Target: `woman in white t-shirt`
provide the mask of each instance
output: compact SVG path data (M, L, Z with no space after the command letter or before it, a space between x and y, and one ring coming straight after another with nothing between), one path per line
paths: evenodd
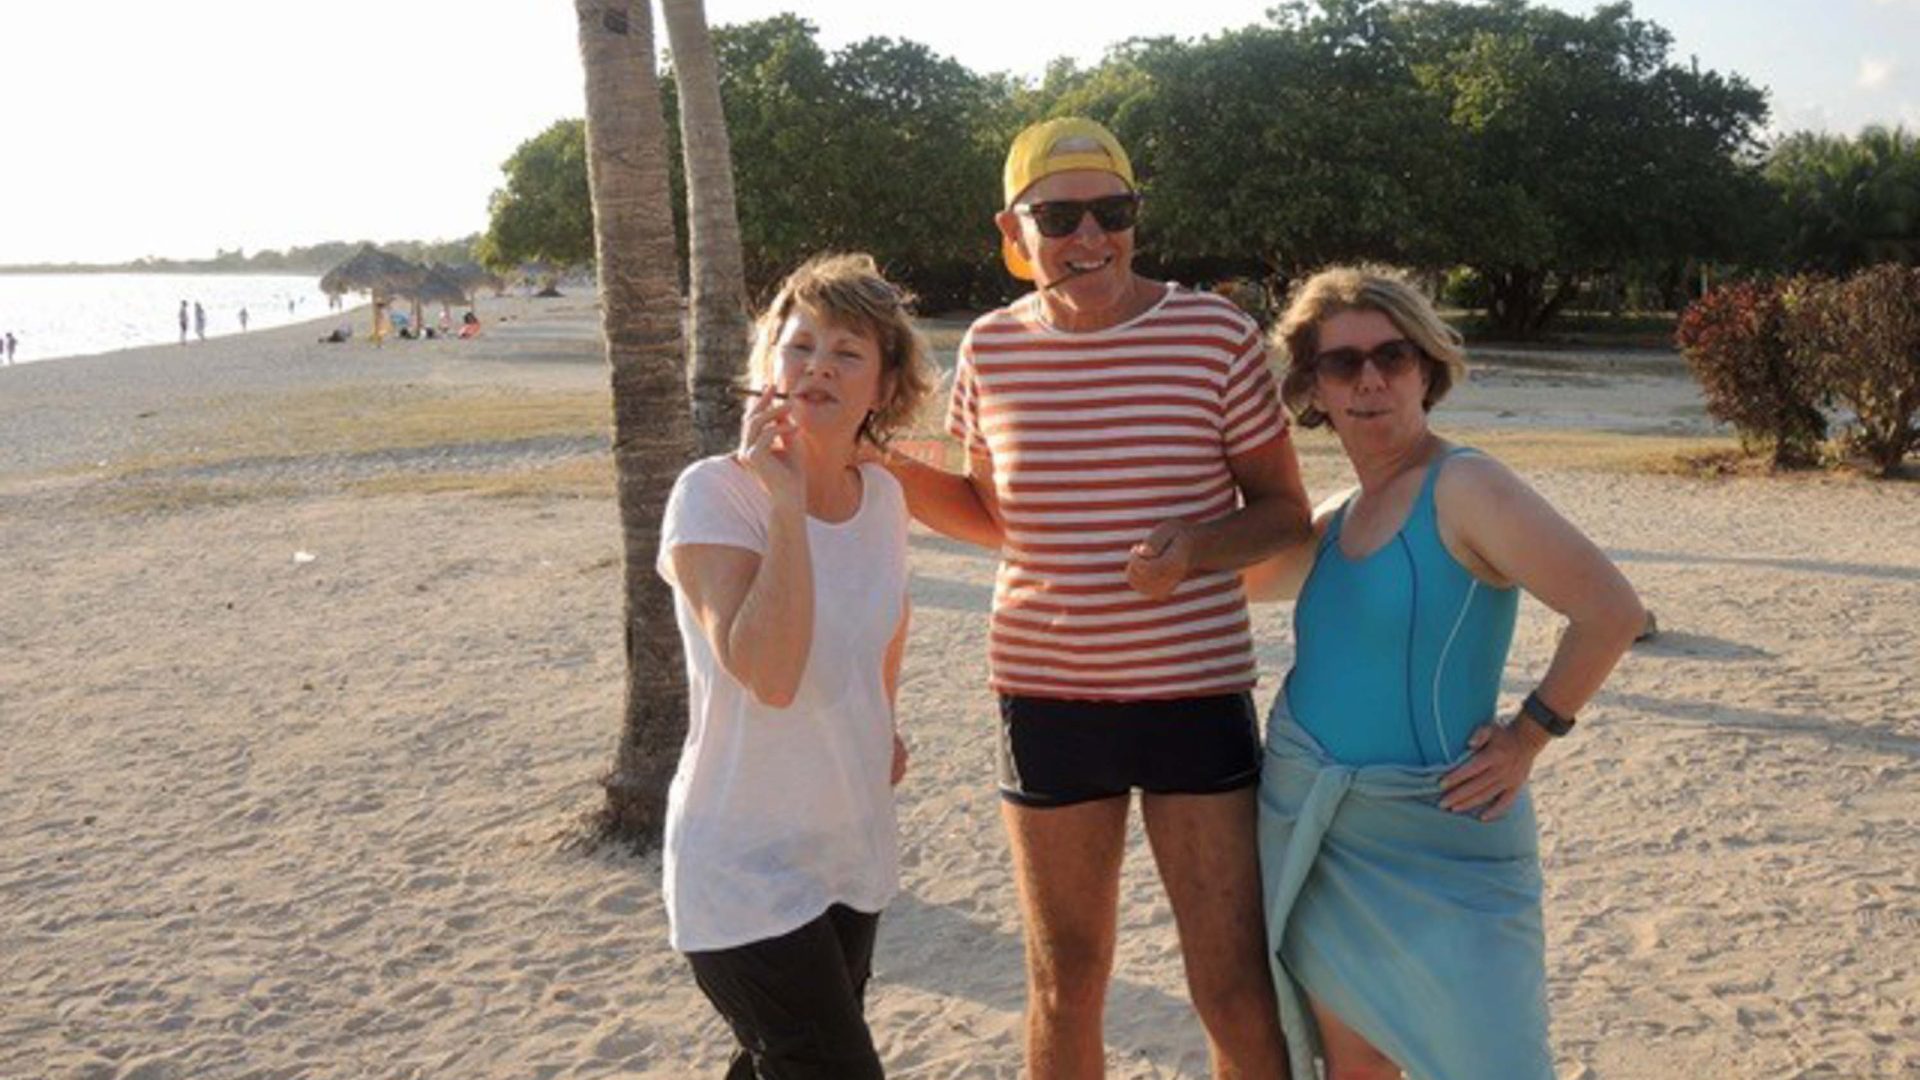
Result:
M861 439L881 440L908 420L933 386L924 343L912 324L903 294L884 280L866 255L819 256L792 273L759 321L750 371L756 383L737 452L696 462L680 476L665 511L658 570L673 587L690 682L690 724L668 803L663 887L674 947L686 954L700 987L731 1026L740 1044L727 1076L861 1078L883 1075L861 1006L879 914L897 889L898 863L892 787L905 772L906 751L896 732L893 705L908 622L905 503L897 482L880 466L856 462Z

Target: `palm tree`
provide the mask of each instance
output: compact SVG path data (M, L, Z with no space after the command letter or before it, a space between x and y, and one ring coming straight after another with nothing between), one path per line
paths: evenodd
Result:
M717 66L701 0L662 0L676 82L688 198L691 352L687 379L695 434L701 456L722 453L737 443L741 401L730 390L743 368L748 349L749 319L728 132L720 95Z
M1776 149L1766 171L1780 192L1785 215L1787 256L1791 264L1837 274L1882 262L1920 263L1920 142L1901 128L1868 127L1856 138L1804 132L1787 137Z
M611 833L650 847L658 844L664 817L666 794L685 729L687 694L671 592L652 570L664 505L678 472L691 457L692 436L686 400L665 126L654 62L652 16L647 0L575 0L586 93L588 164L606 351L611 372L618 503L625 553L625 643L627 674L622 728L613 768L604 783L608 795L604 823Z

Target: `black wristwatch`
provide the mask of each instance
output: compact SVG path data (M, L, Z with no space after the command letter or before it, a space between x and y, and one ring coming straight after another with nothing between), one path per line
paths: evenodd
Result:
M1522 713L1538 724L1550 735L1557 738L1567 735L1574 728L1576 721L1574 717L1561 715L1545 704L1535 692L1528 695L1521 705Z

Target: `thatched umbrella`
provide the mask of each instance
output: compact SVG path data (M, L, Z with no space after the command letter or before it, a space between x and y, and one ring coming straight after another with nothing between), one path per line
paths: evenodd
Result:
M320 280L321 291L337 295L349 292L369 292L376 298L384 298L411 285L424 275L424 268L406 259L384 252L368 244L347 260L326 273Z
M505 282L500 276L473 262L463 262L437 267L452 276L468 294L470 300L477 296L480 289L485 288L492 290L497 294L505 288Z
M380 317L390 296L414 286L425 273L424 268L406 259L379 250L368 243L347 260L326 273L320 280L321 290L335 296L348 292L367 292L375 304L373 336L378 343L382 332Z
M400 295L412 299L414 316L417 325L424 329L422 305L436 303L444 305L467 304L469 291L455 275L452 268L441 264L433 264L415 281L396 291Z

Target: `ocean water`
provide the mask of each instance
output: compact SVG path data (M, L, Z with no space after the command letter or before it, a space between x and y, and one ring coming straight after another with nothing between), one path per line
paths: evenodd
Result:
M15 363L100 353L132 347L179 342L178 310L182 300L189 302L189 342L197 340L192 329L191 304L199 301L206 313L206 337L240 334L239 313L245 307L250 329L257 330L325 316L328 297L318 289L318 275L77 273L73 274L0 274L0 342L10 330L17 340Z

